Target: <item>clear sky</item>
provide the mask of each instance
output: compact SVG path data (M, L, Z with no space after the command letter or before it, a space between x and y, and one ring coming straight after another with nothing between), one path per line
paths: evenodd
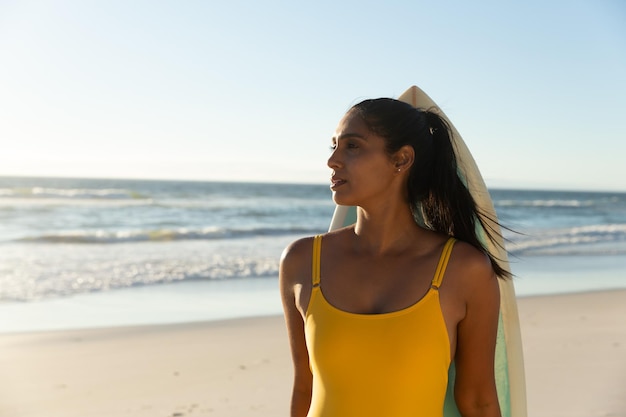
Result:
M326 166L333 129L348 107L365 98L398 96L413 83L427 92L449 116L469 146L487 182L491 187L581 189L626 191L626 4L622 0L438 1L301 1L0 0L0 175L228 180L327 183L330 172Z

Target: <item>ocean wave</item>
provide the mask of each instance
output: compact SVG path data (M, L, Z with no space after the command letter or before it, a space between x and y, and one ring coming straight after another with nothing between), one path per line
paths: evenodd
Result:
M209 227L195 230L185 228L173 229L114 231L95 230L91 231L72 231L18 238L13 241L17 242L26 243L93 244L108 244L142 242L159 242L193 240L210 240L248 238L259 236L278 236L296 234L310 235L322 232L322 230L312 228L298 227L272 228L253 228L229 229L217 227Z
M112 188L106 189L58 188L36 187L26 187L24 188L4 188L0 189L0 198L13 198L46 199L73 199L82 200L107 199L105 200L146 199L150 197L132 190Z
M531 233L513 241L507 247L512 254L519 255L551 255L558 254L562 255L585 254L617 254L626 253L626 224L607 224L605 225L592 225L561 229L545 230L535 234Z
M91 292L99 292L117 289L189 281L235 280L241 278L254 278L277 277L281 250L293 239L289 236L272 237L208 242L196 241L143 245L35 245L25 249L23 244L7 245L0 253L0 301L28 301Z
M217 258L209 255L204 258L197 257L191 258L152 260L128 260L116 261L112 259L93 260L85 265L81 265L79 259L66 259L72 271L59 269L54 261L42 262L27 269L18 267L8 271L0 270L3 274L0 278L0 301L31 301L91 292L100 292L116 289L190 281L211 281L244 278L253 278L276 277L278 273L278 256L252 259L237 257L227 257Z
M502 207L513 208L518 207L527 208L531 207L544 208L567 208L590 207L598 204L598 201L592 200L562 199L564 200L555 199L541 200L543 199L527 200L522 200L511 199L507 200L498 200L493 204L497 207Z

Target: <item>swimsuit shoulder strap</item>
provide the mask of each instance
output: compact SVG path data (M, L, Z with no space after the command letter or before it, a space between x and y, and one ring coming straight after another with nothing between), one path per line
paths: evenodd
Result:
M438 290L440 286L443 279L452 250L456 239L451 237L446 242L442 251L434 277L431 283L431 287Z
M312 269L312 280L313 288L319 287L320 281L321 256L321 249L322 235L317 235L314 237L313 244Z

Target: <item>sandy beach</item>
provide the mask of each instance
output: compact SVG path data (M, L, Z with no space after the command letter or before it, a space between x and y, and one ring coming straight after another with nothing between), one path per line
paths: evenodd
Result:
M263 317L191 324L147 326L0 335L0 416L25 417L151 416L158 417L214 416L287 416L291 375L291 364L282 317ZM626 290L521 298L519 303L527 380L528 417L626 417Z

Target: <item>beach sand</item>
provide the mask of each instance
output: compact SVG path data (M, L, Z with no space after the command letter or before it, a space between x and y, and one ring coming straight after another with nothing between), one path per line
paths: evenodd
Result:
M166 325L0 335L0 416L29 417L152 416L157 417L228 416L287 416L291 378L291 362L282 317L265 317L190 324ZM519 304L526 366L529 417L626 417L626 290L617 291L521 298Z

